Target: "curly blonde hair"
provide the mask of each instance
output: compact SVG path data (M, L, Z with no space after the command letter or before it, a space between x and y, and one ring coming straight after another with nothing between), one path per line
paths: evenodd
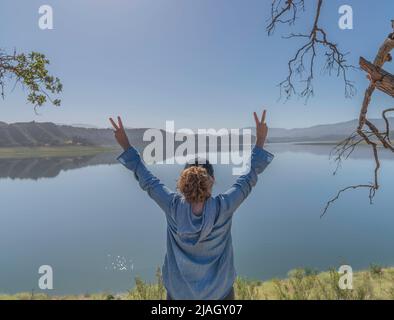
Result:
M203 202L204 201L211 196L211 190L213 183L213 178L210 176L205 168L198 166L193 166L183 170L177 184L177 188L183 195L188 202L191 203Z

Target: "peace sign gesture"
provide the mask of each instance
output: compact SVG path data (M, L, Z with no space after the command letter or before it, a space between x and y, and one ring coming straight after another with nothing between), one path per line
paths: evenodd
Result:
M254 117L256 125L256 145L259 147L263 148L268 132L268 128L267 125L265 121L266 115L266 110L264 110L260 121L255 111L254 113Z
M125 150L129 149L131 146L129 142L128 138L124 129L121 118L118 115L118 124L111 118L109 118L110 121L114 129L114 132L115 138L120 146Z

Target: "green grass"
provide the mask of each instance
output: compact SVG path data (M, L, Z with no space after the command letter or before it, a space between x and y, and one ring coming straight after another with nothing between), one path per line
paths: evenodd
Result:
M297 269L290 271L287 278L283 279L274 279L267 281L253 281L238 277L234 285L236 299L241 300L348 300L366 300L377 299L394 300L394 268L384 268L377 265L372 265L368 270L353 272L353 290L343 290L339 288L338 283L340 275L333 269L326 272L319 273L315 270L311 269ZM161 300L166 298L166 291L163 284L161 276L160 269L157 270L155 283L147 283L138 278L135 279L135 284L134 288L125 293L114 294L112 293L103 293L76 295L52 296L40 293L29 292L10 295L0 295L0 300L28 300L32 299L41 300L49 299L56 300Z
M60 146L58 147L30 147L0 148L0 159L15 158L29 158L54 157L77 156L83 156L92 155L104 152L108 152L118 150L110 147L90 146Z

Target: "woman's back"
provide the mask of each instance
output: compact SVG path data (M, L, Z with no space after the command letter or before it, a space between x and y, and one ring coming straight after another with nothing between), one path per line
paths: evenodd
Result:
M163 268L163 279L166 287L171 292L171 296L175 299L222 299L231 288L235 277L235 270L233 266L231 232L231 218L224 223L219 218L219 207L216 199L212 197L206 200L203 211L200 215L193 214L191 205L180 195L172 215L167 215L167 251ZM219 296L217 292L225 293Z

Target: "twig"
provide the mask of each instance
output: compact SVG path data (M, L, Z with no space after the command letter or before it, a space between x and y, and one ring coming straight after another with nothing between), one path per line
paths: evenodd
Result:
M326 50L324 55L326 59L323 70L331 75L334 71L337 76L342 76L345 87L345 97L353 97L356 91L353 82L348 79L347 72L350 69L355 67L347 64L346 57L347 53L341 52L336 44L329 40L326 32L319 24L323 0L316 0L317 5L312 27L310 33L293 33L284 37L285 39L298 38L304 38L308 40L297 50L295 54L288 62L288 74L284 81L279 83L281 98L284 92L287 101L293 94L297 94L302 97L307 101L314 93L313 83L314 75L315 61L318 54L318 49L322 48ZM297 12L301 7L304 12L304 1L298 1L286 0L288 1L273 0L271 10L271 15L270 22L267 27L267 31L270 36L273 32L276 25L280 23L294 24L297 17ZM294 80L295 75L301 78L300 82L305 84L304 88L298 93L295 87Z

